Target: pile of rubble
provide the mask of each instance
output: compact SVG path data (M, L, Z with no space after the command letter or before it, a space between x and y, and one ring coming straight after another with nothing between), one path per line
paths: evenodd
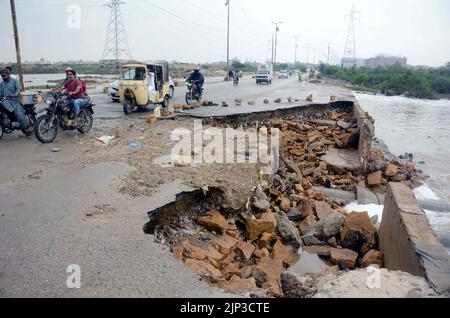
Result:
M353 149L358 147L359 128L349 112L332 112L320 119L303 121L291 120L272 121L272 126L281 130L282 140L281 167L277 173L256 186L246 207L234 215L222 210L220 206L202 211L195 217L181 217L170 226L166 226L157 238L171 244L174 256L210 284L230 293L240 294L249 293L273 297L283 297L283 291L280 279L282 273L294 268L304 252L324 259L321 273L346 271L371 265L383 266L383 254L377 250L378 243L376 218L370 218L367 212L360 213L348 211L343 207L347 202L325 195L326 189L355 192L357 187L383 192L390 181L408 182L412 185L421 175L410 163L389 159L380 151L372 153L370 173L364 173L360 168L346 169L329 165L325 158L331 149Z

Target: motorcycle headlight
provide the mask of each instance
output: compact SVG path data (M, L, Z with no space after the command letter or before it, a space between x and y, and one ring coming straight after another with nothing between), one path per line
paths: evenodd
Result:
M51 96L47 96L45 102L47 105L51 105L54 101L54 98Z

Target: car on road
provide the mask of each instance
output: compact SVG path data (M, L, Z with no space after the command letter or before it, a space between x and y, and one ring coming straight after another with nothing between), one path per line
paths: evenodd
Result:
M289 74L288 70L281 70L278 76L279 79L287 79L289 78Z
M120 101L119 92L119 81L117 80L113 82L110 85L108 92L109 97L111 98L113 102L118 102Z
M268 69L259 69L256 74L255 79L256 77L256 83L258 84L263 83L272 84L272 75L270 70Z
M119 90L119 80L113 81L110 85L108 92L109 97L111 98L113 102L118 102L120 101ZM169 77L169 97L172 98L173 98L175 91L175 85L171 77Z

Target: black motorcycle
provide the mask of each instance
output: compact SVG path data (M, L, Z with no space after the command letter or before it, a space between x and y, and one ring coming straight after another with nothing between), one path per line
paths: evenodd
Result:
M238 86L239 84L239 77L240 76L237 75L233 76L233 84L234 86Z
M193 101L197 101L200 102L202 98L203 90L203 88L199 89L198 87L199 83L196 81L192 82L187 82L186 102L188 105L192 104Z
M81 106L78 118L78 123L76 126L72 125L72 121L74 118L74 114L72 108L72 101L68 99L66 94L55 93L51 92L47 96L46 100L47 108L39 112L46 112L46 114L39 117L35 124L35 134L38 140L43 143L52 143L57 136L60 127L62 130L77 130L82 134L88 133L91 129L93 125L93 108L95 105L92 97L85 97L83 106Z
M17 121L15 114L8 111L3 105L4 101L8 100L8 97L4 97L0 99L0 141L4 134L9 134L17 130L21 130L26 136L30 136L33 132L33 129L28 132L25 130L20 128L20 124ZM37 102L37 95L33 97L33 104L29 104L23 105L24 110L25 114L28 118L30 127L34 127L36 121L36 117L35 106Z

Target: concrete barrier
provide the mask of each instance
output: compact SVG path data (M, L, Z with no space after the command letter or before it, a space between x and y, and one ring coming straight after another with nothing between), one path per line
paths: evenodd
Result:
M375 135L375 128L373 124L373 119L365 112L363 110L359 104L355 101L353 108L353 115L357 122L360 132L359 145L358 150L360 158L360 163L363 171L366 172L368 171L370 157L372 145L372 141Z
M379 233L379 244L380 251L384 253L385 259L385 268L392 270L399 270L407 272L417 276L422 276L426 278L432 288L438 293L448 295L450 292L450 257L442 245L432 229L424 212L415 198L410 188L401 183L390 183L386 198L382 221Z

